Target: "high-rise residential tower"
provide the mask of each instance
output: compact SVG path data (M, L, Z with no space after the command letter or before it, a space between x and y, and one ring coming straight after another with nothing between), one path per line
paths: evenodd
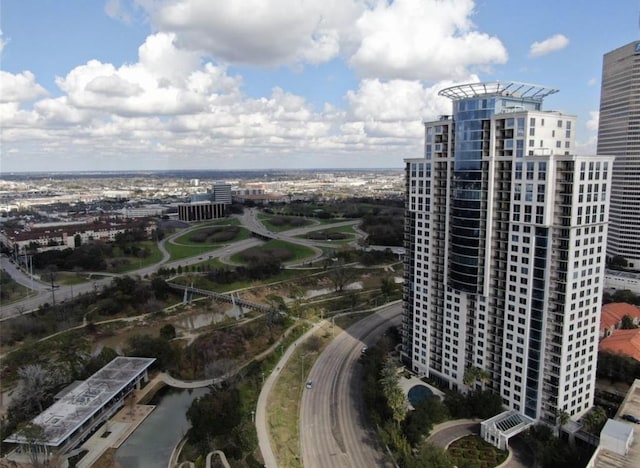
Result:
M425 124L424 158L406 160L405 282L403 320L403 358L413 371L459 389L465 389L465 375L472 367L484 379L475 383L500 394L506 407L533 419L554 425L559 411L579 416L593 405L600 308L604 270L612 157L574 156L575 117L541 109L543 99L557 90L514 82L461 84L439 92L452 100L453 114Z
M640 111L640 42L635 41L604 55L603 65L599 123L597 153L605 155L615 155L611 193L611 208L607 253L608 258L623 257L631 269L640 270Z

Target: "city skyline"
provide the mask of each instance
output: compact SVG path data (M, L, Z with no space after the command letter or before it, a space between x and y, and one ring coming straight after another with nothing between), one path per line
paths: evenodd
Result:
M548 107L577 116L576 149L579 154L594 154L603 54L638 37L637 2L585 2L577 10L573 4L542 1L532 8L518 10L501 0L483 3L470 1L320 2L256 2L249 7L192 0L174 0L163 2L110 0L102 2L4 2L1 13L2 33L1 172L48 171L219 169L337 168L402 167L402 160L422 154L423 123L447 112L448 100L438 95L439 90L458 83L506 79L545 84L561 91L549 99Z

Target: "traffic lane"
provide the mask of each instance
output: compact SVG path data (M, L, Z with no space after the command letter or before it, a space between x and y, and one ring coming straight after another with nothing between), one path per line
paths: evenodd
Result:
M0 256L0 267L16 282L24 287L38 291L40 290L44 290L48 287L34 278L33 282L30 276L23 273L21 269L18 268L16 264L11 261L5 254Z
M335 376L331 381L333 385L331 395L327 396L328 401L323 402L323 408L314 408L314 414L324 414L324 420L318 423L331 428L316 442L317 446L315 452L316 459L311 462L307 463L305 454L305 466L313 466L314 461L319 466L329 466L326 464L335 464L340 455L345 466L381 466L384 462L384 458L377 445L377 440L368 433L366 421L357 411L357 402L361 400L361 396L350 391L353 379L348 370L356 367L363 341L359 338L369 333L369 325L373 323L378 330L377 334L382 334L388 325L374 316L372 321L368 323L359 323L350 329L351 334L347 333L341 334L341 342L331 351L336 352L332 360L327 360L325 368L336 369ZM340 361L348 362L344 374L340 375ZM352 351L345 351L345 340L346 347Z
M347 466L384 466L385 460L374 434L369 430L360 392L361 382L355 378L359 367L358 361L363 344L370 344L390 326L388 319L393 317L399 323L400 306L395 306L387 310L371 316L351 326L347 332L343 332L328 346L311 370L310 379L314 381L314 389L305 390L301 406L301 447L305 467Z
M370 422L367 418L367 412L362 397L362 367L358 362L361 357L362 343L371 347L390 326L401 324L400 308L398 305L392 316L383 321L371 331L365 334L357 345L352 348L350 355L350 364L347 371L347 379L344 383L344 389L345 393L339 401L344 402L341 406L341 414L342 435L346 445L352 447L350 451L352 466L392 466L387 460L376 434L370 427ZM370 449L361 451L362 447Z
M432 435L428 438L427 442L444 449L453 441L465 436L474 434L475 435L480 435L480 424L477 422L465 422L453 426L442 429Z

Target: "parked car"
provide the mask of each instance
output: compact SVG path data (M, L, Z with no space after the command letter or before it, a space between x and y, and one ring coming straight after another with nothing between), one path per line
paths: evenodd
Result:
M627 421L632 422L636 424L640 424L640 418L634 416L630 414L623 414L621 418Z

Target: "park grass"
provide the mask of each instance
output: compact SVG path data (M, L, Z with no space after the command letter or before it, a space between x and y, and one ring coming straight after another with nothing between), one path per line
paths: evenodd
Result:
M284 214L280 215L258 214L258 219L266 228L272 232L279 232L306 227L315 223L311 220L306 218L294 216ZM298 225L294 225L287 223L280 225L273 224L270 220L277 217L290 218L294 219L297 221L303 221Z
M211 225L198 227L189 231L177 238L172 242L166 242L165 247L170 255L170 261L178 260L191 257L205 255L209 252L226 246L232 243L247 239L250 235L249 231L242 227L236 236L227 242L223 243L208 244L202 243L190 242L189 237L199 230L212 227Z
M62 285L72 285L81 284L90 281L86 274L81 273L63 272L57 272L55 282Z
M113 273L124 273L130 271L137 270L157 263L161 261L163 257L162 253L154 241L144 241L139 243L140 247L148 248L151 253L148 257L143 258L133 257L121 257L129 261L127 263L119 266L110 270Z
M221 284L210 281L205 276L201 275L193 276L186 274L171 281L185 285L193 283L194 287L208 290L219 293L225 293L235 291L267 286L270 284L280 282L292 280L301 277L301 271L284 269L278 274L262 280L244 281L239 281L227 284ZM220 268L229 268L229 266L220 263Z
M319 337L321 345L317 350L312 351L303 344L292 355L280 373L267 404L267 421L272 442L272 446L279 466L286 467L302 467L302 463L300 451L299 420L300 403L305 383L310 370L323 349L329 344L333 337L329 324L318 330L315 335ZM306 356L303 365L302 356Z
M309 232L318 233L318 232L335 233L341 233L347 236L345 239L328 240L315 240L321 242L332 242L338 244L344 244L352 242L356 237L356 233L353 228L355 227L351 225L347 225L345 226L329 227L325 229L320 229ZM307 239L308 233L295 236L296 238Z
M269 241L262 245L257 247L252 247L251 249L261 251L259 250L283 249L290 251L292 253L292 257L287 259L284 263L296 262L314 256L314 251L310 248L302 245L296 244L281 240L274 239ZM230 260L234 263L242 265L246 263L242 257L249 249L247 249L231 256Z

